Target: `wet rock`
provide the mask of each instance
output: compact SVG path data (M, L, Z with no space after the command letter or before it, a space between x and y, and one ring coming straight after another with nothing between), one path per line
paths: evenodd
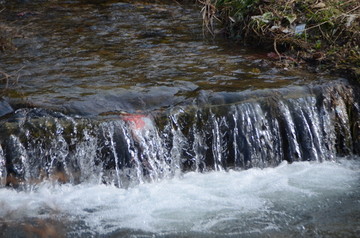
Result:
M8 114L12 113L14 111L12 107L11 107L7 101L0 99L0 117L1 117Z

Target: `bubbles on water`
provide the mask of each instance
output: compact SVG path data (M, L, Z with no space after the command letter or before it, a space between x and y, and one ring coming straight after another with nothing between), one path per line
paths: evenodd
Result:
M93 234L102 235L119 232L126 230L132 234L140 231L158 234L175 234L179 233L236 235L245 234L264 234L268 232L278 232L286 230L292 234L298 234L298 227L304 226L307 230L309 222L321 228L321 224L328 222L327 217L318 216L316 212L322 212L324 207L330 213L326 216L338 216L336 222L341 222L348 214L338 215L340 207L330 208L335 201L345 207L356 205L356 200L349 199L349 193L352 198L360 196L358 189L358 182L360 178L360 165L358 160L340 160L340 163L332 162L317 163L313 162L282 163L279 167L262 169L255 168L243 171L239 171L198 173L190 172L174 178L151 183L146 183L127 189L120 189L110 185L82 184L76 185L43 183L31 192L20 192L9 189L0 189L1 216L7 219L16 220L24 220L32 218L65 217L75 226L83 226L79 232L89 232ZM360 206L352 208L358 211Z

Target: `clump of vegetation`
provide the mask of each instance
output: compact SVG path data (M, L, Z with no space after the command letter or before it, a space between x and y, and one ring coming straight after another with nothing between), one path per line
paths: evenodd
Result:
M227 35L249 44L258 44L270 49L275 52L271 57L285 61L289 61L296 65L305 62L324 68L334 69L345 72L360 80L360 2L356 0L346 0L342 1L334 0L253 0L203 0L204 10L210 9L216 9L216 13L203 14L204 22L213 35L212 26L216 18L221 20L222 26Z

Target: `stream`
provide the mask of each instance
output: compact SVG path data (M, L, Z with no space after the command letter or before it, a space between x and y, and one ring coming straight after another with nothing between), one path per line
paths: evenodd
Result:
M0 71L12 76L0 83L0 237L356 237L360 232L360 89L346 79L331 75L284 68L274 68L267 60L267 52L248 48L224 38L204 38L200 8L192 4L180 4L175 1L149 3L144 1L1 1L1 22L17 29L17 36L13 41L16 50L0 52Z

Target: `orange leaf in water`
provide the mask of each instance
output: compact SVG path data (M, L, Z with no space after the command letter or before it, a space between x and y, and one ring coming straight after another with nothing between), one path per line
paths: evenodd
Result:
M137 114L129 114L131 113L123 115L122 114L122 119L128 123L129 123L132 128L137 130L142 129L145 127L145 123L144 119L147 117L145 115Z

